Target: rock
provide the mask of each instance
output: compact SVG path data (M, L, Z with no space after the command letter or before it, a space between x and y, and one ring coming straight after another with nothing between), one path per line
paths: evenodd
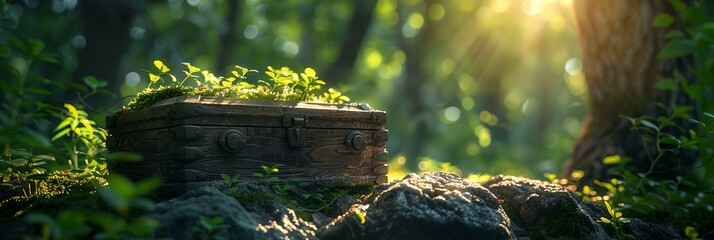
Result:
M158 238L168 237L176 239L198 239L209 238L200 232L193 229L194 226L198 227L200 217L213 218L220 217L224 219L223 223L229 227L215 230L214 236L220 236L226 239L259 239L264 238L261 233L256 230L258 223L238 202L237 200L224 194L215 188L207 187L203 187L186 193L180 197L164 202L158 204L147 216L158 220L163 225L155 234Z
M673 227L645 222L639 219L635 218L631 218L629 223L625 224L623 228L624 232L631 235L636 239L664 240L677 239L682 239Z
M497 176L483 184L503 202L502 206L514 224L524 229L528 237L535 239L542 239L548 237L558 238L558 237L578 239L611 239L605 231L583 207L575 194L562 186L534 180L509 176Z
M257 229L263 232L276 237L292 239L316 239L315 232L317 229L313 224L305 221L296 216L295 212L281 204L271 200L259 200L250 204L246 209L259 222Z
M483 184L501 201L501 205L514 225L524 229L520 231L514 231L517 237L527 237L531 239L550 239L554 238L575 239L613 239L616 235L614 227L596 221L602 217L608 217L604 208L596 204L583 202L575 193L561 186L541 181L510 176L497 176ZM645 222L638 219L631 219L630 223L625 224L623 228L624 233L632 235L637 239L680 239L677 234L668 228Z
M323 226L333 221L334 219L327 216L321 213L317 212L318 213L312 213L311 215L313 222L314 225L318 227L319 227Z
M470 239L476 236L480 239L515 239L510 233L510 222L504 211L500 206L496 197L485 188L480 185L466 181L456 175L448 173L427 173L421 176L410 174L400 181L380 185L372 195L366 200L364 205L356 204L347 212L331 223L321 228L319 234L320 239Z
M329 212L328 216L332 217L336 217L346 212L350 209L353 204L358 203L357 199L353 198L355 197L348 195L344 195L346 196L339 196L334 199L330 205L330 207L333 209Z
M147 216L158 220L163 226L154 234L158 238L170 237L176 239L198 239L211 238L215 236L229 239L314 239L316 227L296 217L294 212L282 205L269 200L256 200L246 209L234 198L212 187L203 187L188 192L180 197L158 204ZM218 217L223 218L225 227L216 229L211 237L193 228L196 227L201 228L199 221L201 216L209 219Z

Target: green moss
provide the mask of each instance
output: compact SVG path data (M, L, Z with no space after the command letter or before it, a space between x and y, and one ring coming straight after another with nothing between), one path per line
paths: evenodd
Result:
M271 194L259 193L245 193L243 194L232 194L231 196L238 200L242 205L246 205L259 200L272 200L280 202L280 198L275 195Z
M159 101L170 98L189 94L196 95L191 93L195 91L193 88L175 85L169 86L162 86L156 89L148 88L144 89L142 92L138 93L136 97L129 103L120 110L120 112L130 112L139 110L150 106Z
M1 202L0 218L7 218L21 215L27 212L36 211L48 213L54 213L71 205L84 205L88 199L93 198L93 195L96 191L97 186L105 186L107 183L105 179L95 176L86 176L75 174L69 174L60 171L52 172L46 179L38 180L32 184L34 191L28 196L18 196L7 199Z
M560 201L557 204L553 212L543 217L535 224L524 228L530 238L535 239L585 239L590 229L578 223L583 221L578 213L574 210L578 207L567 201Z
M187 76L182 80L177 82L177 77L168 72L168 68L159 60L153 61L157 69L150 73L151 83L128 104L122 108L119 112L131 112L148 107L161 100L183 95L211 96L216 97L285 101L292 102L313 101L342 104L350 101L350 98L331 88L324 92L318 92L325 83L317 77L316 72L311 68L306 68L303 73L295 72L286 67L278 68L267 67L269 71L265 72L270 80L258 80L259 86L248 83L245 75L249 73L257 73L257 70L252 70L235 65L235 70L231 71L232 76L228 77L219 76L191 65L190 63L184 63L188 69L184 72ZM152 84L166 79L173 79L174 84L157 88L151 88ZM190 78L196 81L196 87L183 87L184 82ZM202 76L193 75L198 73Z

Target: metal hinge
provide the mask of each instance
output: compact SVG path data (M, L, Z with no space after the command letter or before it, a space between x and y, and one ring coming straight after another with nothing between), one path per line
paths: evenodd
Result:
M200 126L190 125L183 125L172 128L172 132L175 139L178 140L187 140L198 139L202 137L203 135L203 130Z
M285 114L283 117L283 127L287 127L287 139L289 147L304 147L306 144L307 135L307 131L304 127L308 120L304 114Z

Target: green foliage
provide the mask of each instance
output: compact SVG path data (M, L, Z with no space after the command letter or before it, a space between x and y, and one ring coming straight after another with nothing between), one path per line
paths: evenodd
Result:
M640 136L646 159L638 159L649 163L649 168L639 171L629 163L634 162L631 156L610 155L602 159L603 163L610 167L610 174L614 177L608 181L594 181L595 186L583 186L576 192L585 201L604 202L609 216L599 221L614 227L617 239L627 238L620 229L628 222L623 220L622 215L641 218L656 222L670 222L689 238L696 238L697 229L711 229L714 225L714 204L713 189L707 189L708 186L695 184L698 179L692 174L686 175L682 172L694 172L708 164L714 157L712 146L714 138L714 115L707 112L694 112L693 106L677 104L676 98L672 98L667 102L660 102L655 105L660 116L623 116L631 125L633 130ZM696 8L678 0L669 0L681 16L685 27L684 31L674 30L667 34L668 41L658 56L661 59L673 59L692 55L695 61L694 72L700 83L692 83L680 72L673 72L672 77L661 79L654 86L659 91L668 92L675 96L680 90L707 109L707 95L703 93L711 90L707 82L714 74L711 45L714 45L714 35L710 35L709 29L714 19L704 14L702 9ZM659 179L653 175L662 169L661 165L678 167L686 171L675 171L676 176L668 176L670 179ZM653 27L669 27L674 23L675 17L665 14L660 14L652 22ZM554 182L563 184L574 190L579 184L555 179ZM695 162L684 162L686 155L698 155L699 160ZM618 209L610 206L618 205Z
M609 225L615 229L616 237L618 239L635 239L635 237L631 235L624 232L623 227L624 224L629 223L629 219L622 217L622 214L618 208L612 208L608 201L603 201L609 215L609 217L601 217L598 221Z
M9 144L5 144L3 154L0 154L0 169L4 169L0 174L2 181L1 186L6 186L14 188L21 187L25 197L32 195L32 187L34 183L36 186L36 179L44 177L47 171L44 167L47 161L55 161L54 157L47 155L33 155L32 153L19 149L12 149Z
M98 186L107 186L107 181L103 178L85 174L74 174L66 172L56 171L49 173L46 177L39 179L32 179L25 182L27 186L23 196L17 196L4 200L0 203L3 207L0 213L0 217L13 217L22 215L27 212L37 211L52 212L56 210L57 201L62 202L70 198L70 194L85 197L94 194Z
M690 226L687 226L685 229L685 237L686 235L688 239L693 240L698 239L699 233L698 235L698 231L694 228Z
M127 112L145 108L161 100L177 96L186 95L214 96L219 97L249 99L257 99L287 101L316 101L341 104L350 101L350 98L331 88L321 96L317 91L326 83L317 77L315 70L311 68L307 68L299 74L286 67L278 69L268 66L264 74L270 78L266 80L258 80L257 84L248 83L246 75L250 73L257 73L258 71L236 65L230 72L230 77L217 76L207 70L202 70L189 63L183 62L187 69L183 71L185 77L176 84L152 88L151 85L161 81L165 83L164 78L171 79L171 82L177 83L177 78L169 72L169 68L160 60L154 60L155 69L149 72L149 85L121 110ZM196 87L188 87L183 84L189 79L195 80Z
M236 189L233 188L233 184L240 178L240 174L235 174L232 176L226 175L228 174L221 173L220 176L223 182L227 189L225 192L229 195L233 195L235 193Z
M144 197L159 185L157 180L149 180L135 184L123 177L117 176L110 176L108 180L108 186L99 188L96 195L85 196L90 199L94 199L95 203L86 205L70 207L63 206L57 215L48 214L38 209L26 215L25 220L31 224L39 225L41 236L45 239L69 239L92 238L107 239L130 238L148 238L161 224L154 219L140 216L143 211L151 209L154 203ZM106 206L110 209L105 209L100 206Z
M225 239L219 236L214 236L216 230L227 228L230 227L226 224L224 224L224 219L220 217L211 218L207 218L204 216L200 216L199 222L198 220L197 225L192 227L193 230L202 234L206 237L202 238L206 240L212 239L219 240Z
M277 168L283 164L274 164L276 165L269 166L261 165L261 167L263 171L262 173L257 172L252 174L252 176L260 178L260 180L266 183L273 183L279 180L276 176L272 175L278 172L279 172L279 168Z
M106 165L103 157L99 157L99 154L105 152L105 143L107 136L107 131L101 128L96 127L96 123L88 119L88 115L85 111L79 110L71 104L65 103L64 107L68 110L59 117L61 121L54 130L56 133L52 139L54 141L65 136L69 137L71 141L65 145L70 157L68 161L71 170L80 171L79 161L80 155L83 155L85 162L83 171L98 174L106 174ZM83 143L83 148L80 149L79 142Z

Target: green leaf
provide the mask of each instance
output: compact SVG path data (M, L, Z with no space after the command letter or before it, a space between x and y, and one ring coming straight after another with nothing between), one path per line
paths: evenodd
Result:
M149 79L151 83L154 83L161 79L159 76L152 73L149 73Z
M694 119L687 119L688 122L693 123L699 125L703 127L706 127L706 124L698 120Z
M28 43L29 56L33 57L34 58L40 54L44 48L45 46L44 42L40 40L29 40Z
M66 103L65 102L64 106L74 118L75 119L79 119L79 115L78 111L72 104Z
M366 221L366 219L364 213L363 213L359 211L355 211L354 214L360 224L364 224Z
M62 122L60 122L54 130L55 131L57 131L68 126L73 120L74 119L70 117L66 117Z
M6 57L11 55L12 51L12 50L9 46L2 44L4 45L0 45L0 57Z
M707 14L700 9L696 8L687 8L683 11L682 16L682 18L685 24L698 24L707 21L708 17Z
M674 22L674 18L670 15L665 13L660 13L653 20L651 25L654 27L667 27L671 25Z
M46 169L37 167L33 167L32 170L32 174L38 175L43 174L46 172ZM43 164L45 163L43 162L42 162ZM36 165L38 165L37 163Z
M55 56L55 55L47 53L41 53L33 57L38 60L56 64L60 62L59 61Z
M71 130L70 128L66 128L62 130L55 134L51 140L51 141L55 141L55 140L60 138L68 134Z
M32 158L33 161L40 160L42 160L55 161L55 157L54 156L46 155L37 155Z
M698 233L697 229L691 226L686 226L684 231L686 236L690 239L694 239L698 238Z
M83 78L84 83L92 89L95 90L98 88L105 87L109 84L107 83L109 82L100 80L92 76L88 76Z
M170 69L161 61L160 60L156 60L153 62L155 67L162 73L170 72L169 71Z
M88 119L81 119L80 122L88 132L89 139L94 137L94 129L91 123Z
M684 33L682 31L678 30L671 30L673 31L669 31L665 36L666 39L677 39L685 37Z
M306 68L304 71L304 72L308 77L312 77L312 78L316 77L316 71L314 69L310 68Z
M659 139L661 143L666 144L681 144L681 140L678 139L674 136L668 133L662 133L660 139Z
M609 201L604 201L605 207L606 205L607 210L610 215L610 216L614 217L615 215L613 210L608 202Z
M657 132L659 132L659 127L650 121L645 119L641 119L640 122L643 126L650 128L656 131Z
M708 23L704 23L699 29L699 33L700 31L702 34L710 39L714 39L714 22L706 22Z
M676 39L667 43L662 49L656 58L663 59L670 59L684 56L689 54L696 49L696 45L691 40L683 39Z
M182 64L186 66L188 69L188 73L190 73L186 75L190 75L190 74L199 72L202 70L199 68L194 66L187 62L183 62Z
M21 40L16 38L14 38L11 40L14 46L22 53L28 56L30 55L30 53L29 48L27 44Z
M685 9L686 8L686 4L681 0L668 0L668 1L677 11L681 11Z
M16 166L23 166L27 164L28 162L28 160L24 158L16 158L18 159L14 159L11 161L11 165Z
M655 83L655 88L662 90L673 90L677 89L678 84L670 79L668 79L664 78L666 79L661 79Z
M607 156L602 160L603 164L608 165L612 165L617 164L621 162L621 158L620 155L615 154L613 155Z

